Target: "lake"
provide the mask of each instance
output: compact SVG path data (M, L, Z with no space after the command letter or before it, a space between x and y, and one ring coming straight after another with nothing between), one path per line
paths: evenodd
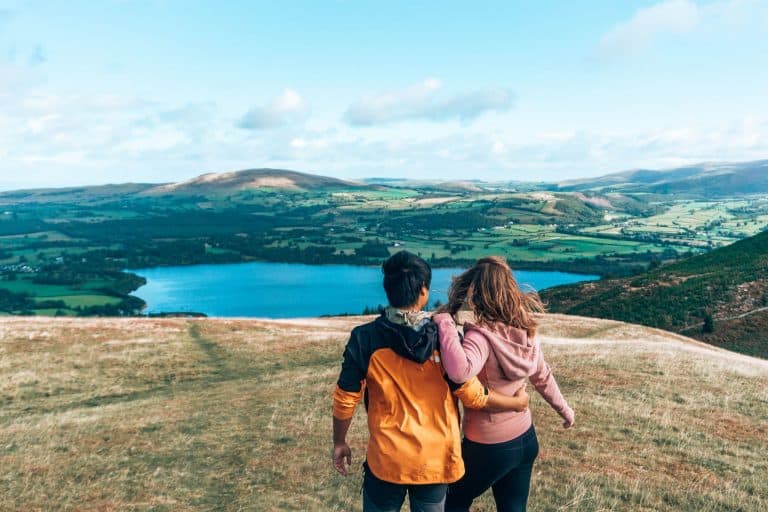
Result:
M367 305L373 307L388 302L382 287L382 275L380 267L341 265L312 265L256 262L252 263L160 267L128 270L147 279L147 284L133 293L147 303L146 313L181 312L198 312L217 317L260 317L283 318L306 317L347 313L360 314ZM516 271L515 276L521 285L526 284L538 290L553 286L598 278L598 276L542 271ZM444 302L451 277L462 272L462 268L434 268L429 304L437 300Z

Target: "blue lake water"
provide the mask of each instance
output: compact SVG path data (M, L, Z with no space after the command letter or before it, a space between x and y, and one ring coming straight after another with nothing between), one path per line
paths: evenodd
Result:
M351 313L360 314L366 306L386 305L386 296L382 287L382 275L380 267L371 267L344 265L311 265L257 262L253 263L161 267L129 270L148 279L146 284L133 293L147 302L147 313L177 312L198 312L217 317L266 317L279 318L310 317L331 314ZM515 276L521 285L527 284L537 290L562 284L595 279L599 276L543 271L516 271ZM434 268L429 304L437 300L446 302L446 294L451 278L465 270L460 268Z

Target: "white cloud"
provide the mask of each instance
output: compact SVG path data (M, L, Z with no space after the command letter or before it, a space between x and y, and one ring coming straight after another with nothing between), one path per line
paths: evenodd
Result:
M693 30L700 23L701 15L699 6L691 0L665 0L654 5L637 10L632 18L615 26L604 35L600 43L600 52L605 55L612 55L632 53L648 46L661 36L685 34Z
M239 121L237 125L238 127L249 130L256 130L269 129L297 123L306 120L309 114L309 106L305 100L297 92L287 88L281 95L273 99L268 105L255 107L251 108Z
M78 94L72 94L66 95L33 91L29 92L23 92L21 87L2 108L33 116L65 112L72 114L88 116L107 115L144 114L149 108L158 106L154 103L132 95L110 94L96 94L92 95ZM0 97L0 102L4 98Z
M59 120L60 116L57 114L49 114L38 117L29 119L25 124L24 131L31 134L41 134L53 123Z
M614 133L539 125L535 131L509 123L476 123L468 126L436 125L427 130L418 125L403 125L377 130L363 130L340 123L321 130L298 125L266 134L238 129L234 118L226 115L212 102L170 105L135 97L114 94L66 95L40 86L29 92L0 96L0 189L34 186L54 186L129 181L160 182L191 177L202 172L263 166L280 167L347 177L382 176L422 178L551 180L592 175L636 167L660 168L709 160L752 160L768 156L768 126L765 112L755 112L752 118L706 126L666 125L668 129L655 133L641 131ZM400 117L416 111L426 119L458 118L459 106L472 111L471 93L444 96L440 80L431 79L406 90L379 96L376 112L394 109ZM301 110L302 97L284 94L273 103L276 111ZM410 109L401 110L394 98L405 102ZM378 123L395 122L391 117L376 118ZM435 105L444 107L438 116Z
M80 165L87 164L87 158L85 153L78 151L70 151L51 154L41 155L26 155L18 158L18 161L29 164L37 164Z
M116 147L116 151L125 151L139 154L156 151L163 151L172 149L178 146L191 143L189 136L180 130L172 127L163 127L156 129L142 130L131 138L123 141Z
M728 29L754 30L763 35L768 27L768 4L763 0L718 0L707 2L688 0L664 0L649 7L638 9L630 19L616 25L603 35L598 46L598 53L604 56L613 57L636 53L651 46L661 38L673 36L681 37L696 32L710 36Z
M237 155L254 146L241 140L230 119L223 118L213 104L203 103L162 109L160 104L140 98L117 94L65 95L48 92L42 89L31 92L0 95L0 152L3 156L0 166L0 188L87 184L120 181L164 181L173 169L187 167L184 176L194 173L211 148L221 146L220 156L224 161L230 154Z
M296 150L324 150L330 145L330 141L326 138L295 137L290 142L290 147Z
M349 131L339 134L314 136L307 132L301 136L270 141L267 148L268 165L337 174L349 178L380 176L441 179L540 180L557 181L561 179L591 176L633 168L664 168L709 161L742 161L763 159L768 153L768 125L765 120L745 119L720 128L699 128L677 127L658 132L615 133L585 130L581 131L546 131L526 134L498 131L487 133L482 126L464 128L442 136L396 133L362 136Z
M438 95L442 85L439 79L431 78L419 84L402 89L364 96L349 107L343 118L350 124L356 126L365 126L385 124L408 120L418 120L441 121L453 119L464 121L472 120L489 111L503 112L512 108L514 101L514 95L506 89L492 88L465 92L445 97Z

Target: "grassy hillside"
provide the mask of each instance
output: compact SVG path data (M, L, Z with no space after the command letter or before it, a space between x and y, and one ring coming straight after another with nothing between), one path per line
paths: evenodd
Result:
M360 511L361 458L365 447L365 417L359 410L350 434L355 472L347 480L335 474L330 467L330 396L349 329L363 318L340 318L290 321L0 318L0 511L65 510L163 510ZM556 414L537 396L531 403L542 448L535 470L529 510L759 511L768 509L768 444L768 362L719 350L669 333L610 321L550 315L543 320L542 338L548 359L578 417L575 429L563 432ZM475 512L495 510L488 494L476 503Z
M604 280L600 282L559 287L544 291L542 295L548 303L552 311L628 321L685 333L726 348L768 359L768 294L768 231L699 256L661 267L635 278Z

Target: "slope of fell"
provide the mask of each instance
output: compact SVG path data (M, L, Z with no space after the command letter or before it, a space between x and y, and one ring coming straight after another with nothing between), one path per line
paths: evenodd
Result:
M663 267L633 278L611 279L552 288L541 293L552 311L564 313L614 319L638 323L683 333L729 349L768 359L768 330L761 327L768 327L768 292L768 231L722 248Z
M361 464L366 446L364 411L357 412L349 438L353 451L353 473L345 480L330 469L330 397L350 328L371 318L350 317L300 320L78 319L0 318L0 490L2 510L276 510L360 511ZM542 449L533 476L530 510L757 511L768 509L768 444L768 362L728 352L674 334L620 322L554 315L543 317L541 335L544 351L566 397L577 412L575 429L563 432L557 415L533 392L532 408ZM488 493L472 509L479 512L496 510Z
M202 194L229 193L253 189L273 189L293 191L302 191L335 187L360 187L361 185L339 179L287 170L273 169L250 169L240 171L212 173L204 174L186 181L162 185L149 189L145 193L151 195L178 194Z

